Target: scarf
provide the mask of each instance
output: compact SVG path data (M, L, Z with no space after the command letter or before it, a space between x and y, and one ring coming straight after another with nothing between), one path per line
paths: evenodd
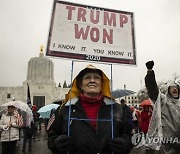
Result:
M80 101L83 107L88 118L89 120L90 118L90 123L91 123L94 129L96 129L98 114L99 109L103 101L104 97L103 95L100 95L94 98L88 97L83 94L81 94L80 97Z

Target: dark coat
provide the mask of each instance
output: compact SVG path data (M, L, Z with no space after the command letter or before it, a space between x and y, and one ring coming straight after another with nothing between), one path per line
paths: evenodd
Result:
M123 112L122 110L123 114L122 117L123 121L127 121L130 125L133 125L132 118L132 114L130 108L130 107L125 104L123 107L121 104L122 108Z
M70 136L72 136L74 143L78 150L76 153L79 154L81 153L86 154L95 154L99 153L104 154L109 154L113 152L108 150L108 141L112 138L112 134L111 115L111 104L112 102L108 99L106 97L100 108L98 114L98 119L104 120L102 121L98 121L97 124L97 130L94 130L93 126L91 125L89 121L83 120L76 120L79 119L87 119L87 117L83 108L80 102L78 101L74 103L72 100L71 105L71 118L75 118L76 119L70 121ZM55 146L55 142L54 142L56 138L57 137L63 134L69 134L67 133L68 123L68 113L69 105L68 104L64 105L63 105L56 110L56 115L54 123L52 125L48 135L48 146L52 151L55 154L60 154L57 150ZM128 122L122 120L122 109L121 105L113 102L113 123L114 137L123 137L126 141L128 146L127 147L127 154L131 149L131 131L132 129Z

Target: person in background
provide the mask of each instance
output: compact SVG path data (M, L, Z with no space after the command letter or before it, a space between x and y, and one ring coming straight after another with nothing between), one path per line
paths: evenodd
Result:
M139 112L135 107L131 106L130 105L130 109L132 114L133 128L132 133L135 134L133 133L138 133L139 131L139 125L138 120L139 116Z
M45 129L47 132L48 128L47 130L49 120L51 119L49 118L44 118Z
M171 142L175 140L173 139L178 139L179 142L180 138L180 102L179 98L180 94L179 84L174 81L170 81L165 85L166 93L162 93L157 85L154 71L153 69L154 65L154 61L148 61L146 64L147 69L147 73L145 77L145 84L150 98L155 104L155 105L152 117L152 122L149 127L148 134L151 137L160 137L167 140L166 141L166 142L161 144L155 145L157 144L151 145L150 146L151 148L156 149L160 149L161 153L166 154L178 154L180 151L180 143L175 142Z
M142 124L141 117L141 112L143 111L143 107L141 106L140 105L136 111L137 119L138 119L138 123L139 131L141 131L140 128L141 122Z
M15 154L17 141L19 140L19 128L22 126L23 122L22 117L19 115L14 106L8 106L7 112L3 114L2 115L0 122L0 127L2 131L1 134L2 150L2 154Z
M24 117L23 120L24 120L22 129L23 131L23 143L22 152L26 152L26 148L27 142L27 140L29 144L28 147L28 151L31 151L32 149L32 138L33 132L34 122L32 118L24 112L22 113L24 114L23 117Z
M91 65L88 65L85 69L81 70L72 83L72 87L68 94L67 98L68 102L63 104L56 110L55 115L55 119L51 126L50 130L48 132L48 146L51 151L55 154L59 153L64 154L68 152L75 154L92 154L103 153L110 154L113 152L116 154L120 153L123 154L128 154L132 147L131 138L131 134L132 128L129 124L127 120L122 118L123 113L122 106L115 102L110 99L111 98L109 80L102 70L98 69ZM69 121L67 116L70 115ZM69 114L69 110L72 112Z
M123 118L122 116L123 120L124 121L128 121L128 122L133 128L133 121L132 114L130 108L126 103L126 100L122 99L121 100L120 102L123 110Z
M37 109L36 105L33 105L32 108L33 118L33 122L31 126L32 126L33 136L33 141L35 141L36 137L36 136L38 129L42 129L41 128L39 124L40 118L39 119L40 115L41 114L37 113Z
M140 128L142 132L146 135L146 134L148 131L148 129L150 121L152 114L152 106L148 105L144 105L143 108L143 109L140 116L141 121Z

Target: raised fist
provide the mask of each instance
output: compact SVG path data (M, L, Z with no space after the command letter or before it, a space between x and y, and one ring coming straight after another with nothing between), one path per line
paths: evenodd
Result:
M146 65L147 69L152 69L154 65L154 61L149 61L145 63L147 64Z

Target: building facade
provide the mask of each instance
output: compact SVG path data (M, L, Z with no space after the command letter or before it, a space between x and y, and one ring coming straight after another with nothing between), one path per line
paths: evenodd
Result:
M140 104L138 97L137 98L137 93L130 95L121 97L116 99L116 102L120 103L121 98L122 99L126 100L127 105L130 106L139 107L139 102Z
M14 97L16 101L17 100L20 100L24 102L27 102L27 85L28 83L30 89L31 103L36 105L39 108L43 106L51 103L57 100L61 100L65 99L65 95L69 90L69 88L67 88L57 87L55 82L54 79L54 65L51 59L44 57L43 51L41 51L39 55L39 57L34 57L29 60L28 64L27 73L27 77L22 86L14 87L0 87L0 105L13 100Z

